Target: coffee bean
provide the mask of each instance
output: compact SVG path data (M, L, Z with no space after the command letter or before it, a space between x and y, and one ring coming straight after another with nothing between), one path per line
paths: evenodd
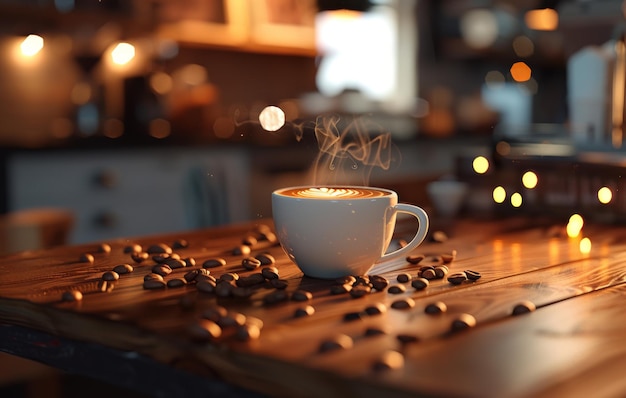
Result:
M117 272L113 271L107 271L102 274L102 280L107 281L115 281L119 279L119 275Z
M174 241L172 245L172 248L177 249L187 248L189 245L188 241L184 239L181 238Z
M276 260L275 259L271 254L267 253L261 253L256 256L256 257L261 263L262 266L265 266L275 264Z
M434 301L436 302L430 303L425 307L425 313L427 314L434 315L443 313L447 311L447 306L444 302L440 301Z
M112 250L110 245L106 243L101 243L98 247L97 251L100 253L105 253L107 254L111 252L111 250Z
M465 272L458 272L452 274L448 276L447 281L454 285L458 285L466 281L467 280L467 276Z
M339 285L348 284L352 285L352 284L356 282L356 278L354 276L350 275L347 276L334 279L335 284Z
M412 298L408 297L407 298L401 299L395 301L391 303L391 308L396 309L403 310L412 308L415 306L415 302Z
M93 264L95 259L93 255L89 253L82 253L79 258L79 261L82 263L86 263Z
M359 285L352 287L352 288L349 293L352 298L359 298L363 297L371 292L371 288L369 286L363 285Z
M111 281L103 280L99 280L97 284L97 290L101 292L110 292L113 290L114 286L114 285Z
M163 263L170 259L180 259L179 255L175 253L157 253L152 256L152 260L158 263Z
M130 244L132 245L128 245L123 248L123 253L128 254L142 252L143 250L141 246L137 244Z
M225 273L221 275L220 276L218 279L219 281L234 282L238 280L239 279L239 275L237 273L231 272L229 273Z
M222 330L220 326L216 323L210 320L206 319L200 319L188 327L188 332L191 338L196 341L206 341L213 340L219 338L222 334Z
M210 294L215 293L216 286L216 282L208 280L202 280L196 282L196 289L201 292Z
M481 274L479 272L471 270L465 270L465 273L468 279L472 281L475 281L481 278Z
M241 277L236 281L237 286L242 287L249 287L253 286L258 285L265 282L265 279L261 273L254 273L252 274L247 276Z
M242 239L242 244L248 246L253 246L257 244L258 243L258 239L255 236L249 235Z
M530 301L522 301L514 306L514 307L511 314L515 316L524 314L535 311L536 307L534 303Z
M215 283L217 283L217 279L213 276L208 274L200 273L199 271L195 277L194 281L197 283L197 282L204 281L209 281Z
M202 267L205 268L211 268L222 267L226 265L226 260L222 258L212 258L203 262Z
M261 333L261 330L258 325L254 324L246 324L237 327L235 332L235 336L238 340L243 341L255 340L259 338Z
M162 280L158 280L154 279L155 280L145 280L143 283L143 288L147 290L152 290L161 289L166 287L166 283Z
M172 269L178 269L186 267L187 264L183 260L174 258L171 258L166 260L162 263L167 265Z
M451 331L456 332L468 329L474 327L476 324L476 319L472 315L463 313L459 315L452 321L451 326Z
M242 265L245 269L249 270L253 270L260 267L261 265L261 261L256 258L252 257L247 257L242 260Z
M404 356L399 352L390 350L383 353L380 358L375 361L373 365L373 370L378 372L383 371L395 370L403 368L405 363Z
M372 327L370 327L365 330L364 335L366 337L382 335L384 335L388 333L384 330L380 328Z
M265 241L271 243L277 243L278 240L276 236L273 232L269 231L264 232L260 233L259 232L258 240Z
M434 231L431 236L431 240L434 242L441 243L446 242L448 239L448 237L446 233L442 231Z
M199 269L195 269L190 271L189 271L184 274L184 278L188 283L195 282L195 279L198 274Z
M307 301L311 300L313 296L311 292L305 290L299 289L292 293L291 299L294 301L298 301L300 302Z
M407 344L414 343L419 341L419 339L416 335L408 334L399 334L395 337L399 342L403 344Z
M61 297L62 301L71 302L81 301L83 298L83 294L78 290L69 290L71 291L67 291L63 292Z
M411 264L418 264L426 257L422 254L414 254L406 257L406 261Z
M358 311L354 311L356 312L349 312L344 314L343 319L346 322L350 322L360 320L362 320L365 314L365 313Z
M251 297L254 292L250 287L246 286L236 286L231 290L231 295L236 298L243 299L245 299Z
M113 270L115 272L120 275L125 274L127 274L133 272L134 268L133 269L132 265L124 263L125 264L120 264L114 267Z
M330 288L330 293L333 295L337 295L349 293L352 288L352 284L342 284L340 285L332 285Z
M426 278L419 277L411 281L411 286L417 290L423 290L429 286L429 282Z
M266 279L271 280L278 279L279 277L279 272L277 268L273 266L266 266L268 267L263 267L261 271L262 274Z
M308 305L303 307L297 308L294 312L294 316L295 318L306 317L313 315L315 312L314 306Z
M163 277L161 275L153 273L149 273L144 276L144 281L154 280L163 281Z
M371 275L370 278L370 284L371 282L373 288L378 291L382 291L386 289L389 285L389 281L384 277L379 275Z
M397 282L401 283L405 283L410 282L412 278L410 274L404 272L399 274L398 274L396 278Z
M436 266L434 269L435 274L437 279L442 279L446 277L449 272L449 268L447 266L443 265L439 266Z
M406 292L406 288L405 285L399 284L390 286L389 287L387 290L388 293L393 294L400 294Z
M263 296L263 302L268 305L273 305L282 302L286 301L290 298L289 297L288 293L284 290L275 290Z
M281 290L286 289L288 286L288 281L284 279L271 279L270 282L270 284L273 288Z
M377 303L367 307L364 310L366 314L371 316L378 315L385 313L387 311L387 307L385 304L381 303Z
M433 280L438 279L436 272L434 268L430 268L426 269L420 273L421 278L423 278L429 280Z
M434 268L435 266L439 265L443 265L444 263L443 259L441 255L434 255L427 257L424 261Z
M216 321L219 326L223 329L231 328L239 326L243 326L246 322L246 316L241 313L232 311L228 311L226 314L221 317Z
M358 285L366 286L370 286L370 281L368 276L366 275L362 275L364 276L355 276L355 279L353 283L352 282L352 286L360 286Z
M452 250L452 252L450 253L441 254L441 257L444 264L448 264L452 262L456 257L457 252L456 250Z
M149 246L146 250L147 253L151 255L153 254L162 253L166 253L171 254L172 252L172 248L167 245L163 243L158 243L160 244L154 244Z
M196 265L196 261L195 258L191 257L188 257L183 259L184 263L185 262L186 267L192 267Z
M216 322L218 322L220 319L228 314L228 310L224 307L222 306L216 305L206 309L201 313L201 317Z
M170 274L172 270L168 265L164 264L155 264L151 269L152 273L158 274L162 276L166 276Z
M232 249L232 254L237 256L242 255L249 255L251 252L251 250L249 246L245 245L241 245Z
M219 280L216 284L215 289L215 293L218 297L222 297L223 298L231 296L232 293L235 287L231 282L223 280Z
M187 284L186 280L183 278L172 278L174 279L169 279L167 282L167 287L172 288L182 287L183 286Z
M140 263L149 259L149 254L146 252L135 252L131 253L131 259L136 263Z
M347 335L343 334L339 334L329 339L322 341L319 347L319 352L322 353L343 349L349 349L353 347L353 341L351 337Z

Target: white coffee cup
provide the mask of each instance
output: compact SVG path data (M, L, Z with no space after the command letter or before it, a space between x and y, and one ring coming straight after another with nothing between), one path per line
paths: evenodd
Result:
M365 275L375 264L405 256L423 242L428 230L429 222L426 212L418 206L398 202L398 196L394 191L375 187L341 186L313 187L305 186L278 189L272 193L272 209L277 235L282 247L291 260L301 269L306 276L329 279L350 275ZM417 218L419 224L416 234L407 245L390 253L386 252L393 236L397 213L407 213Z

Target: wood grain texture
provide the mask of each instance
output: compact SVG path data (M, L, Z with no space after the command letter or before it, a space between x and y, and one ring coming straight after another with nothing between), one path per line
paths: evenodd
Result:
M610 396L626 394L626 383L615 377L623 366L626 308L623 304L626 290L626 227L586 225L584 232L593 242L590 254L580 253L579 238L567 238L561 225L543 224L534 220L512 219L495 222L464 220L457 223L444 243L426 242L415 251L430 257L456 250L457 256L449 266L451 271L475 270L483 275L479 280L455 286L444 280L434 280L427 289L418 292L405 282L406 293L373 292L361 298L331 294L332 281L307 278L286 257L279 246L263 241L252 247L252 255L267 251L275 257L281 278L288 281L287 293L303 288L314 295L309 302L284 301L269 306L264 297L276 290L265 284L257 286L249 298L220 297L198 291L194 285L151 291L143 289L143 279L155 263L152 259L136 265L122 249L132 242L145 247L159 243L173 244L176 239L185 238L190 246L174 251L184 257L195 257L198 269L204 260L216 257L226 258L226 267L210 269L216 277L231 271L243 276L259 271L248 271L240 264L244 256L232 253L247 235L259 234L259 224L251 223L179 234L110 241L111 253L100 253L97 244L58 248L6 256L0 262L0 322L39 330L65 338L93 343L116 350L135 352L172 367L193 363L191 372L272 396L451 396L590 396ZM207 310L218 305L264 323L259 339L240 341L226 328L224 335L209 342L195 342L187 331ZM107 293L97 289L103 273L122 263L134 264L134 271L121 276ZM389 350L403 353L405 365L396 370L376 371L375 363ZM398 272L417 273L417 266L402 262L374 268L395 285ZM353 348L324 352L319 351L321 343L339 335L351 337ZM352 321L344 320L346 313L362 312L369 306L383 303L388 311ZM474 316L476 327L452 334L451 324L464 313ZM523 301L532 301L538 309L530 314L511 316L514 306ZM62 302L62 292L78 288L85 297L79 302ZM437 300L446 304L447 312L436 315L425 314L425 307ZM309 317L294 317L296 309L311 304L316 311ZM395 301L409 298L416 304L405 310L391 308ZM82 253L93 253L94 264L79 262ZM183 276L191 268L179 268L164 279ZM384 333L370 337L367 329L379 329Z

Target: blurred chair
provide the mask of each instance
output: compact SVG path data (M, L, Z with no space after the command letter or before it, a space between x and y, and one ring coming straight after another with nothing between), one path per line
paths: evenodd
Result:
M0 254L7 254L27 250L41 249L66 244L70 232L74 224L74 215L70 210L51 208L35 208L11 212L0 216Z

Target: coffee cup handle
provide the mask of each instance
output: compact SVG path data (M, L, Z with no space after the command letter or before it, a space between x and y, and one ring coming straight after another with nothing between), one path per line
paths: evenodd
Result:
M418 219L418 229L412 240L405 246L399 249L384 255L381 258L377 263L378 264L382 262L391 260L410 253L414 249L422 243L426 236L429 228L429 219L427 213L421 208L412 204L399 203L394 208L397 213L403 213L412 215Z

